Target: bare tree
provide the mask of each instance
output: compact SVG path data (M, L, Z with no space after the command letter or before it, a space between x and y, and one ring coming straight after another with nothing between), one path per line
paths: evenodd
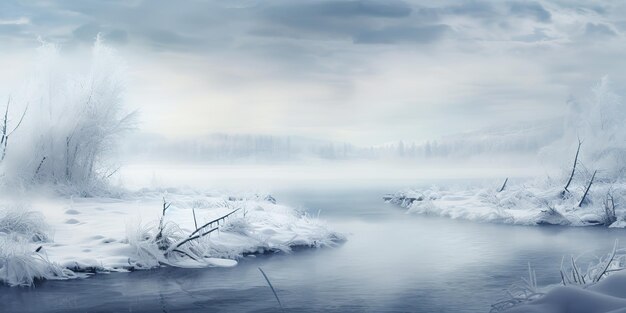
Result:
M0 127L1 135L0 142L0 146L2 150L0 157L0 161L5 160L8 143L9 138L17 129L21 124L25 116L28 109L28 105L27 105L18 122L14 128L10 131L8 131L8 124L9 120L8 119L9 109L11 102L11 97L8 99L2 124Z

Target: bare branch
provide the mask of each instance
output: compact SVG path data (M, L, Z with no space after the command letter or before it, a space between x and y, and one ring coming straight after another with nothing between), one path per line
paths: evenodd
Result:
M8 112L11 100L11 97L9 97L7 103L4 118L2 128L2 138L0 142L0 143L4 143L4 140L6 136L6 132L8 119Z
M204 233L199 234L185 239L176 244L166 252L166 254L180 247L186 243L193 240L201 238L219 229L219 227L216 227Z
M575 173L576 167L578 163L579 152L582 144L582 142L579 138L578 141L578 145L574 161L571 173L567 182L564 188L564 192L569 192L569 190L568 189L572 181L573 177Z
M262 274L272 291L282 311L284 312L284 309L280 300L275 289L271 283L268 277L263 270L259 267L258 269Z
M595 170L591 178L591 179L588 184L584 194L578 205L578 207L581 207L585 200L587 196L591 186L594 180L595 176L597 172L597 170Z
M118 167L110 173L106 175L106 177L107 179L114 175L116 173L120 170L120 167Z
M195 210L195 208L192 208L192 210L194 221L195 230L197 230L198 229L196 217Z
M594 278L593 282L595 283L599 281L607 272L608 271L611 264L614 261L616 254L618 244L618 240L616 238L612 252L607 262L602 271L601 273Z
M504 182L500 189L499 188L498 192L502 192L505 188L508 181L508 177L507 177Z
M27 112L28 108L28 103L19 121L15 127L14 127L12 131L7 134L7 138L14 132L17 130L17 129L21 124L22 123L25 116Z
M42 167L45 160L46 160L46 156L44 156L40 162L35 172L35 177L37 176Z
M240 210L240 208L238 208L223 216L213 220L205 224L198 228L188 236L191 237L200 231L200 230L217 222L219 225L219 221L222 220L223 220L236 212Z

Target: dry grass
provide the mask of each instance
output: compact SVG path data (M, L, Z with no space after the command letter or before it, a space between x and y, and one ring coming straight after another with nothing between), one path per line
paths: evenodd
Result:
M45 222L44 217L41 213L30 211L22 207L18 206L0 209L0 233L11 234L18 234L26 237L33 242L47 241L49 238L47 234L48 227Z

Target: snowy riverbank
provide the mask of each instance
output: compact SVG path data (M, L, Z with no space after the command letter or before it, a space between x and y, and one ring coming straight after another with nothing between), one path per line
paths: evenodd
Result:
M617 273L604 279L597 283L584 286L578 286L572 285L555 287L537 299L514 307L504 312L510 313L552 313L556 312L579 313L586 313L590 312L599 313L621 313L626 312L626 273Z
M382 197L386 201L407 209L408 213L438 216L475 221L527 225L559 225L582 226L604 225L612 227L626 227L626 209L615 204L624 202L626 191L626 184L597 180L591 185L583 202L587 183L580 183L577 188L570 187L568 192L564 192L563 186L548 179L537 179L521 183L508 182L502 191L501 186L496 184L460 187L433 186L419 189L409 189Z
M0 280L11 285L29 285L36 278L55 279L73 278L86 273L147 269L163 265L187 267L235 266L238 259L250 254L284 251L288 252L295 247L319 247L332 246L345 239L342 235L333 231L323 222L295 209L275 203L271 196L239 196L235 197L187 190L143 190L118 198L87 198L34 200L28 207L8 205L0 213ZM160 224L164 206L167 208ZM217 219L209 225L202 226ZM185 241L194 236L199 237Z

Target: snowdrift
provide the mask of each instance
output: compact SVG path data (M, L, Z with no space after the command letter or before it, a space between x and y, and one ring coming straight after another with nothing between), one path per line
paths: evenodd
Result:
M553 313L557 312L578 313L621 313L626 312L626 273L618 273L608 277L596 284L585 287L565 286L556 287L550 291L544 296L538 299L522 305L517 306L505 312L512 313Z
M508 183L504 190L500 191L496 185L449 188L435 186L422 189L410 189L382 198L388 202L406 208L408 213L422 214L475 221L525 225L556 225L585 226L604 225L612 227L626 227L626 209L615 204L624 203L626 192L626 183L593 182L584 201L580 203L587 187L582 183L579 188L570 188L570 192L565 192L562 185L549 180L536 180L525 183Z
M171 189L167 190L142 190L119 199L107 198L76 198L72 200L63 199L34 201L32 212L23 213L34 221L21 223L21 227L8 229L0 218L0 280L10 285L31 285L35 279L64 279L84 276L91 273L147 269L163 266L188 267L234 266L243 257L253 254L280 252L289 252L296 247L325 247L334 246L345 239L342 235L329 229L325 223L302 212L276 203L271 196L230 197L206 193ZM197 228L197 234L208 234L186 241ZM32 225L46 220L47 225L33 229ZM175 249L171 247L185 241ZM171 246L162 245L167 240ZM218 219L210 225L202 226Z

